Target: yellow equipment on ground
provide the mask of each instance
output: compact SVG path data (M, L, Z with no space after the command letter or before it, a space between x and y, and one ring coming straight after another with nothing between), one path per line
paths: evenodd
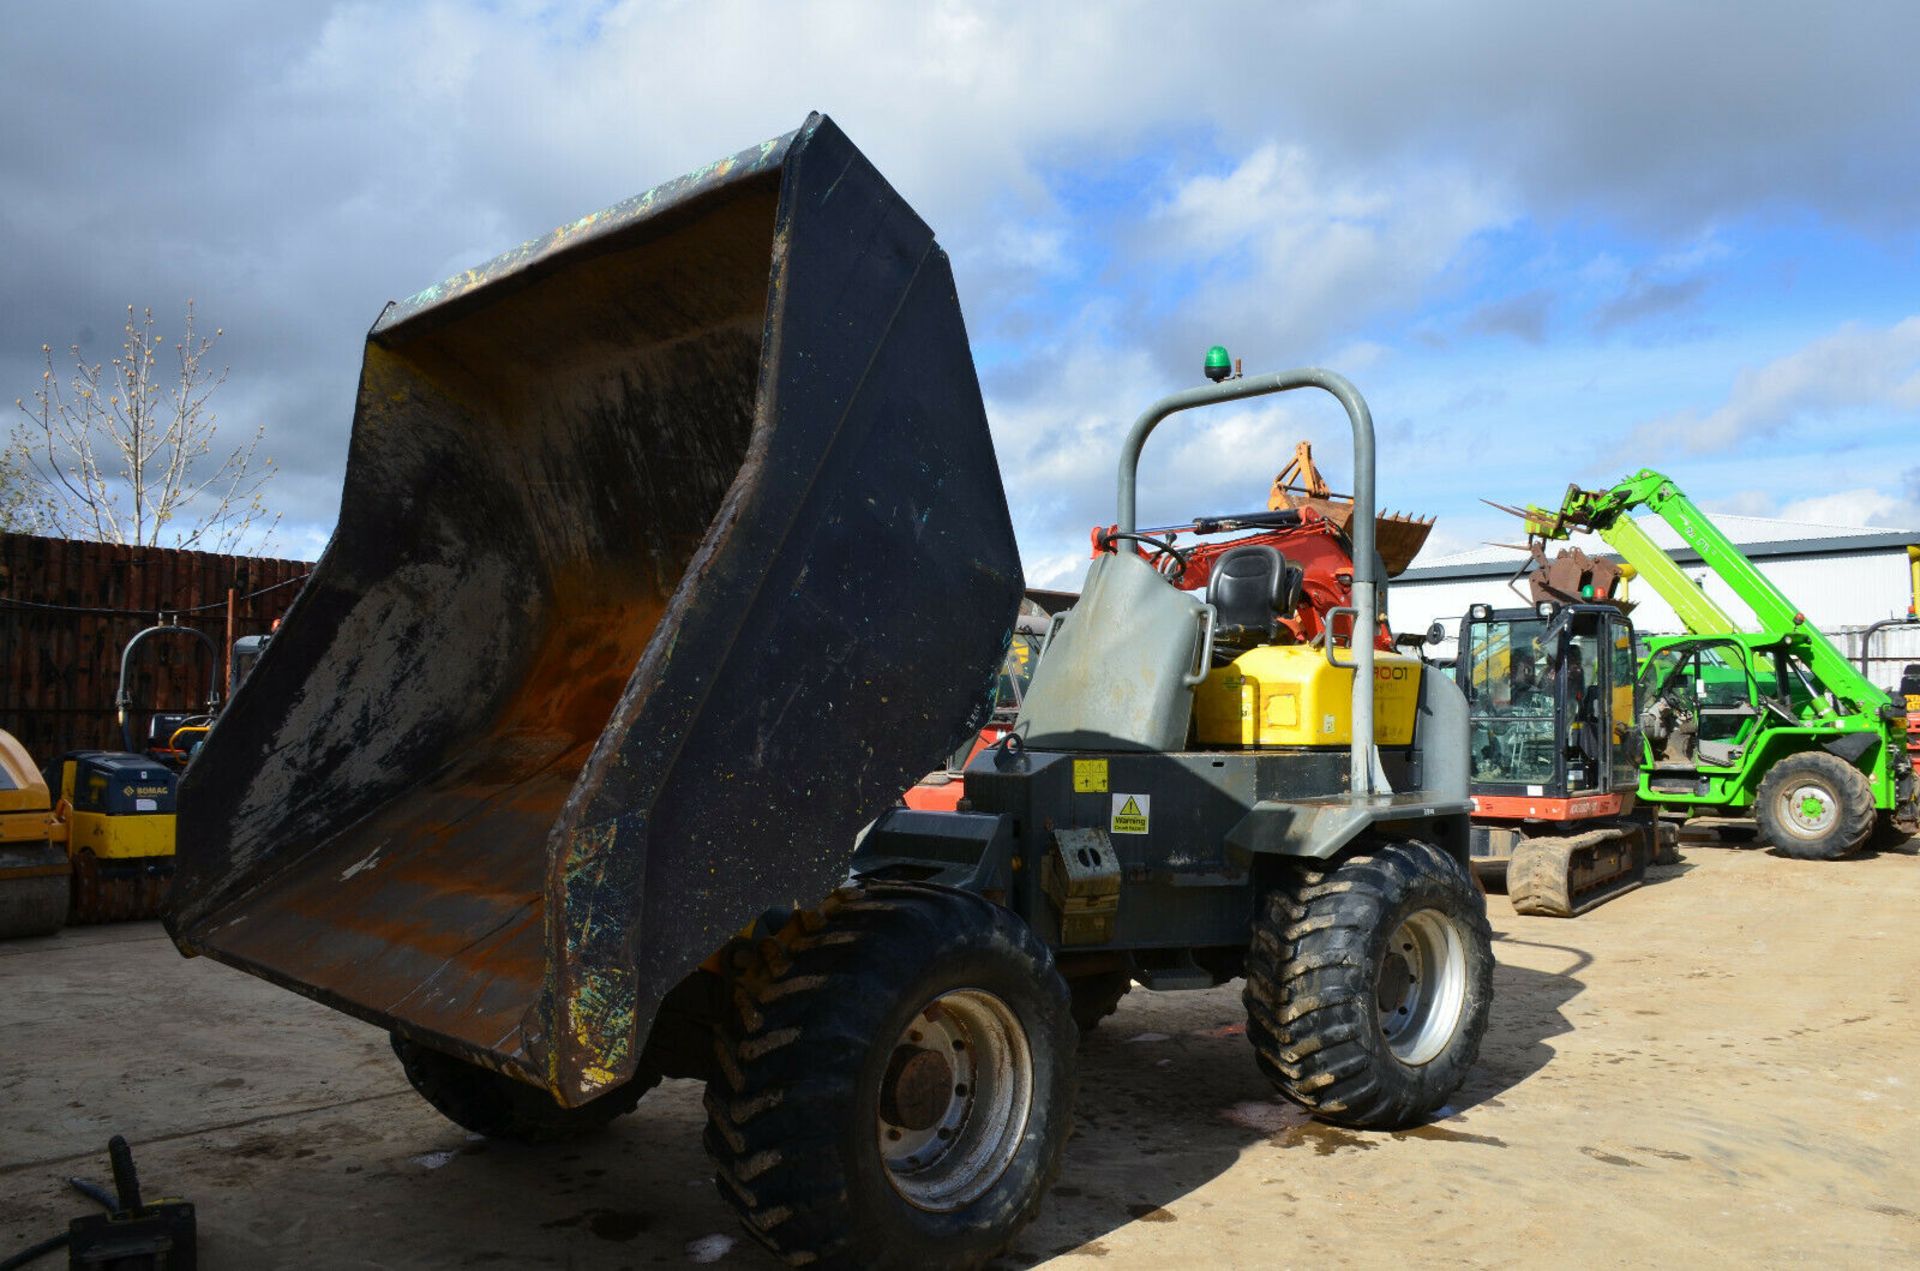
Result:
M68 913L71 869L65 845L66 827L56 816L48 788L24 748L12 735L0 730L0 938L47 935L63 927Z
M157 917L174 870L177 774L164 763L140 754L79 750L63 757L59 764L59 802L55 811L66 823L67 844L72 863L72 922L86 923Z
M97 751L70 752L47 774L58 779L55 792L16 738L0 730L0 939L50 934L67 925L156 917L174 871L176 774L163 763L139 754Z

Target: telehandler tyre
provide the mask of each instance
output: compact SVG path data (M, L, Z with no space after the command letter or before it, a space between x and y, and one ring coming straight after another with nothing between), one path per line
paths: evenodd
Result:
M1301 867L1264 898L1247 961L1245 999L1257 1063L1282 1094L1324 1120L1353 1128L1386 1129L1417 1124L1445 1104L1474 1063L1490 1012L1493 960L1484 902L1465 866L1437 848L1421 842L1372 843L1333 863Z
M1756 820L1764 839L1783 855L1797 859L1828 860L1844 858L1863 847L1874 828L1875 810L1871 786L1863 773L1839 757L1819 750L1786 756L1771 767L1759 785L1754 806Z
M1058 1169L1070 1126L1075 1080L1075 1040L1068 989L1045 946L1010 912L970 894L924 885L889 883L841 889L819 911L800 913L775 937L735 943L728 956L733 1002L717 1036L718 1076L708 1085L706 1144L723 1198L758 1240L791 1263L832 1267L975 1267L1004 1249L1035 1214Z
M522 1142L558 1142L598 1132L617 1117L633 1110L644 1093L661 1080L657 1074L644 1073L592 1102L575 1108L562 1107L545 1091L393 1033L391 1043L414 1089L446 1118L468 1130L493 1139Z

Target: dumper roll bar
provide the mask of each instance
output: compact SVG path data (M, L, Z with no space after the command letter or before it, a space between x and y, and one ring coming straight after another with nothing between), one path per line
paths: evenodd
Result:
M132 658L138 647L150 637L168 633L187 635L198 639L208 650L212 665L203 713L211 716L218 712L220 704L219 678L221 661L219 646L204 632L196 628L161 623L141 630L123 647L115 703L124 749L129 752L137 751L131 728L132 697L130 685Z
M1119 461L1117 537L1136 534L1136 490L1138 461L1149 434L1170 415L1193 408L1301 388L1319 388L1333 395L1345 409L1354 435L1354 512L1349 528L1353 548L1352 664L1336 660L1329 626L1327 656L1334 665L1355 668L1351 702L1350 791L1357 800L1373 794L1373 756L1374 640L1358 636L1377 628L1375 550L1375 461L1373 428L1368 407L1358 390L1343 376L1321 368L1301 368L1271 374L1247 377L1185 390L1160 399L1136 419L1124 443Z

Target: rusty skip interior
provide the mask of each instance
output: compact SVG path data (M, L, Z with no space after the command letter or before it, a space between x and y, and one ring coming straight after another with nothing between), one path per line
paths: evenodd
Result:
M277 698L293 708L250 727L296 756L283 789L227 810L238 828L226 860L203 864L175 925L189 944L213 937L218 956L341 1008L539 1080L520 1031L542 989L548 852L588 758L621 697L649 689L629 682L670 601L747 457L755 425L780 182L777 170L719 186L688 207L630 225L377 332L368 344L339 531L300 603L334 619L289 623L282 672L306 664L313 689L236 698L236 716Z

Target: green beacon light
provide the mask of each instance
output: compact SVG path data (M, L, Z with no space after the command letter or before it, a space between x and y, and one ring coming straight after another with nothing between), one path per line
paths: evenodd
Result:
M1208 349L1205 359L1204 372L1209 380L1217 383L1227 379L1231 373L1231 360L1225 346L1215 345Z

